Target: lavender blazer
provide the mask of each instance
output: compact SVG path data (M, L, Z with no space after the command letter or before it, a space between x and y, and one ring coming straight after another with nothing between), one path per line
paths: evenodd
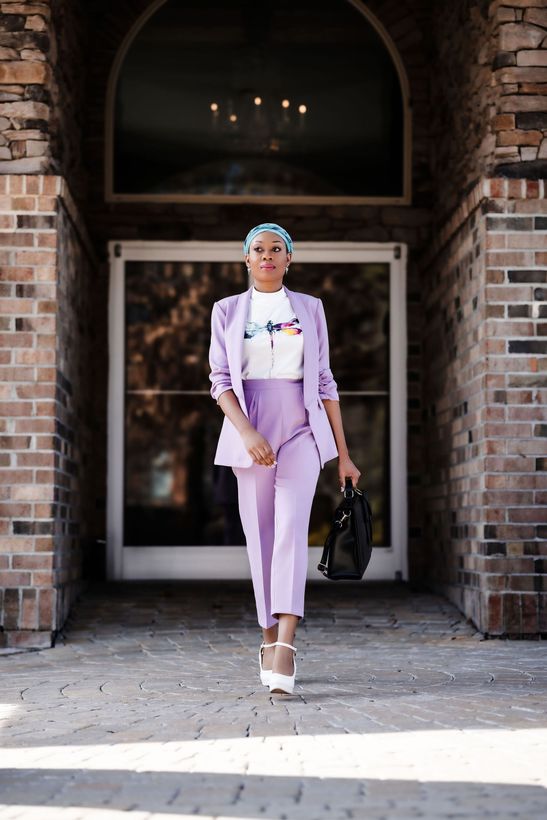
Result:
M321 299L311 295L291 290L283 285L303 331L304 349L303 395L309 422L319 451L321 466L327 461L337 457L338 451L330 423L322 399L339 399L336 383L329 365L329 345L326 319ZM211 339L209 353L211 395L217 402L221 393L232 388L244 413L248 417L241 375L243 338L252 285L246 291L223 298L213 304L211 319ZM245 448L240 434L228 417L224 416L223 422L214 458L214 464L247 467L255 463Z

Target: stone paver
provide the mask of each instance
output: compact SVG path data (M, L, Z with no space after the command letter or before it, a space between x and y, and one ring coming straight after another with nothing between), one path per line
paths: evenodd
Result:
M547 657L545 641L484 639L458 610L440 596L410 591L405 584L307 583L306 616L297 633L298 659L297 686L293 695L272 695L259 682L257 656L260 640L249 582L103 585L88 591L75 607L67 628L54 649L6 655L0 658L0 820L118 820L130 813L131 820L185 817L246 818L547 818Z

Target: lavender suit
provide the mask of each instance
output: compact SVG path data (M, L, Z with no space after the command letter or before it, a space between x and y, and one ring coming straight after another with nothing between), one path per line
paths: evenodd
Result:
M284 288L302 329L304 344L303 378L299 380L278 378L242 380L241 374L243 337L252 287L247 290L214 302L211 319L211 340L209 352L211 395L216 401L227 388L233 390L243 411L253 425L269 442L276 454L277 464L273 468L256 464L245 448L241 436L228 417L224 417L214 459L214 464L230 466L237 478L240 516L246 539L259 623L265 628L277 623L279 613L292 613L302 618L308 555L308 534L310 513L319 473L325 462L338 456L337 446L322 399L340 399L329 363L328 331L322 301L316 297Z

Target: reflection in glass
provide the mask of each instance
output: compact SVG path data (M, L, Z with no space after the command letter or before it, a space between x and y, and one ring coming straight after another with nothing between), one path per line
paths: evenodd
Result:
M126 357L124 542L126 546L245 545L237 504L237 481L231 468L212 464L224 414L210 396L208 353L212 302L248 288L244 266L238 263L190 262L132 262L126 263ZM339 389L345 430L351 457L363 474L358 486L367 489L374 514L374 546L390 545L389 396L389 264L312 264L292 263L289 288L321 296L329 324L330 362ZM326 464L320 475L311 515L309 545L322 546L334 511L341 498L336 458Z
M247 288L247 279L242 264L205 262L133 262L126 263L126 406L124 540L125 546L147 546L245 544L237 504L237 482L231 469L212 464L223 415L209 395L208 351L210 340L212 302Z
M290 266L291 284L287 281L288 286L314 295L322 299L329 329L330 355L331 368L340 389L347 391L389 391L389 280L390 266L386 263L322 263L305 264L294 262Z
M247 289L247 280L244 265L236 263L204 262L132 262L126 263L126 374L128 390L203 390L209 382L208 353L210 338L210 318L213 302L226 296Z
M128 394L126 401L126 449L124 542L126 546L155 546L232 544L241 546L245 543L238 512L236 479L231 469L212 464L219 431L219 409L208 395L176 395L156 394Z

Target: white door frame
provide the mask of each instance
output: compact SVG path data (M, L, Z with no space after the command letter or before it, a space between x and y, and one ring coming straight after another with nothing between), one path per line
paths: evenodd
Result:
M110 272L108 318L109 337L107 491L107 579L140 580L213 578L220 579L251 578L245 546L174 546L124 547L122 541L123 527L124 405L125 366L125 262L130 261L201 261L242 262L241 243L197 241L165 242L133 240L108 242ZM408 580L407 505L407 362L406 279L407 247L405 243L344 242L298 242L298 262L387 262L390 266L390 401L391 545L375 547L363 581L376 580ZM309 549L308 580L327 581L316 568L323 548L313 545Z

